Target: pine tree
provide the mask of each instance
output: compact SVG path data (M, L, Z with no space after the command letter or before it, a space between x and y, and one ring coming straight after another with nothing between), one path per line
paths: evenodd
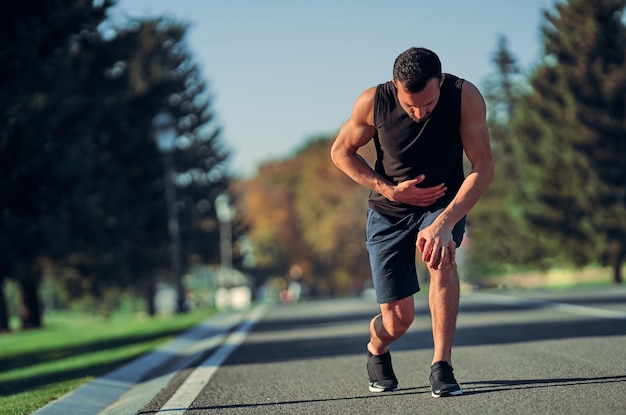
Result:
M91 115L84 107L87 96L80 88L81 72L76 70L73 48L81 37L88 39L95 35L98 26L105 18L105 10L111 6L111 1L100 2L99 6L79 0L67 0L51 2L40 0L27 0L19 2L2 2L0 9L0 52L2 85L0 91L0 175L2 179L0 195L0 233L4 236L0 240L0 282L7 277L16 281L20 286L22 305L22 328L40 327L42 322L37 290L41 276L41 259L43 255L57 256L72 244L66 225L68 221L67 208L70 198L61 196L81 187L85 165L83 155L88 144L80 128Z
M579 265L596 262L613 266L615 283L622 282L621 267L626 249L626 129L626 74L624 70L626 55L626 31L622 18L626 0L602 0L591 2L583 0L571 0L556 5L556 12L545 14L546 22L542 29L545 41L543 59L531 78L532 93L525 96L515 117L516 151L519 157L521 174L521 191L518 197L519 205L524 207L537 236L555 260L567 260Z
M98 238L79 236L84 242L82 249L71 256L91 281L92 295L99 296L109 287L122 288L131 287L144 294L149 314L154 314L153 298L159 270L170 269L174 245L168 233L168 218L165 194L166 180L175 180L175 214L179 222L181 251L177 258L181 267L172 271L184 273L190 256L204 262L216 250L217 230L203 226L203 222L215 216L211 201L228 185L228 173L225 163L228 155L219 141L220 129L214 125L210 97L206 91L206 84L185 44L186 26L166 19L136 21L117 31L107 45L108 49L125 49L125 56L110 69L126 86L121 97L111 101L102 120L101 130L89 155L91 197L85 198L94 202L88 212L95 212L84 221L91 225ZM155 114L164 110L172 114L177 135L176 148L172 155L174 177L165 177L165 159L157 150L152 124ZM111 278L111 268L115 268L115 278Z
M496 174L491 185L468 217L467 236L470 242L470 256L469 269L464 270L465 278L479 282L481 275L486 272L503 271L507 265L527 264L528 257L532 257L533 245L527 243L528 237L521 226L516 226L519 214L511 200L512 188L519 180L512 147L513 135L510 120L516 109L517 101L523 84L521 71L513 54L509 51L506 38L500 36L493 58L496 72L488 78L484 88L488 109L488 124L490 132L492 150L496 165Z
M201 230L202 221L215 216L211 206L212 198L226 187L229 178L225 163L228 155L221 147L218 130L212 123L211 101L197 66L185 46L185 26L167 21L136 22L121 30L109 26L105 36L106 12L113 2L24 0L0 5L0 57L4 63L0 68L3 80L0 91L0 174L2 178L0 198L0 279L13 278L20 286L22 297L22 325L25 329L42 325L38 291L44 264L74 269L63 282L72 298L88 295L101 298L107 291L143 287L150 299L158 269L169 267L167 223L165 204L163 157L158 153L151 131L153 117L164 107L176 117L179 137L175 161L180 196L177 202L184 238L191 240L189 254L201 252L205 257L214 247L215 234ZM0 301L0 331L8 329L5 301Z

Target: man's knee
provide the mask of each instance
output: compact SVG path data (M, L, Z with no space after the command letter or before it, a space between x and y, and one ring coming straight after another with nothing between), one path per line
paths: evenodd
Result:
M385 305L382 309L382 322L386 332L395 340L402 336L408 330L414 319L414 304L411 296L410 299L406 299L393 303Z

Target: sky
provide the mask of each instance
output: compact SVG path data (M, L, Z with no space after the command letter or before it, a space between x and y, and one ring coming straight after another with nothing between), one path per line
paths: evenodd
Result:
M555 0L314 0L118 0L110 16L140 18L166 16L190 25L187 41L190 51L208 83L217 124L222 128L222 142L231 151L230 168L240 177L253 176L260 164L290 157L312 137L335 135L350 115L355 100L365 89L391 79L394 59L403 51L414 46L426 47L436 52L442 60L443 71L465 78L480 88L495 70L492 59L500 35L507 39L509 49L523 70L530 70L539 60L542 47L540 31L544 10L553 11Z

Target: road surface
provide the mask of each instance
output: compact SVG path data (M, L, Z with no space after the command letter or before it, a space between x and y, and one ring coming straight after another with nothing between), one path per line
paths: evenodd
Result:
M432 348L426 293L417 294L416 320L407 334L391 346L394 367L401 389L392 393L369 393L365 363L368 321L377 311L376 302L359 298L311 301L294 304L260 305L246 313L222 318L219 322L207 325L185 341L185 351L175 363L162 364L102 409L88 411L85 396L105 395L106 383L91 391L86 387L75 395L44 408L39 414L124 415L134 414L185 415L216 414L527 414L626 414L626 289L617 287L603 290L512 294L479 292L463 294L453 357L456 376L464 391L462 396L436 399L431 397L428 380Z

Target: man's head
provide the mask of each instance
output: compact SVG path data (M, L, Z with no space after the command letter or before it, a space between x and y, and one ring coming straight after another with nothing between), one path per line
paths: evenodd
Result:
M427 49L414 47L407 50L398 56L395 61L393 71L393 79L397 82L401 83L406 90L411 93L421 92L429 81L433 78L441 79L442 73L440 58L433 52Z
M393 82L396 87L398 100L401 106L414 121L421 122L428 119L438 102L440 93L440 87L443 81L440 60L434 52L423 48L412 48L400 54L394 63Z

